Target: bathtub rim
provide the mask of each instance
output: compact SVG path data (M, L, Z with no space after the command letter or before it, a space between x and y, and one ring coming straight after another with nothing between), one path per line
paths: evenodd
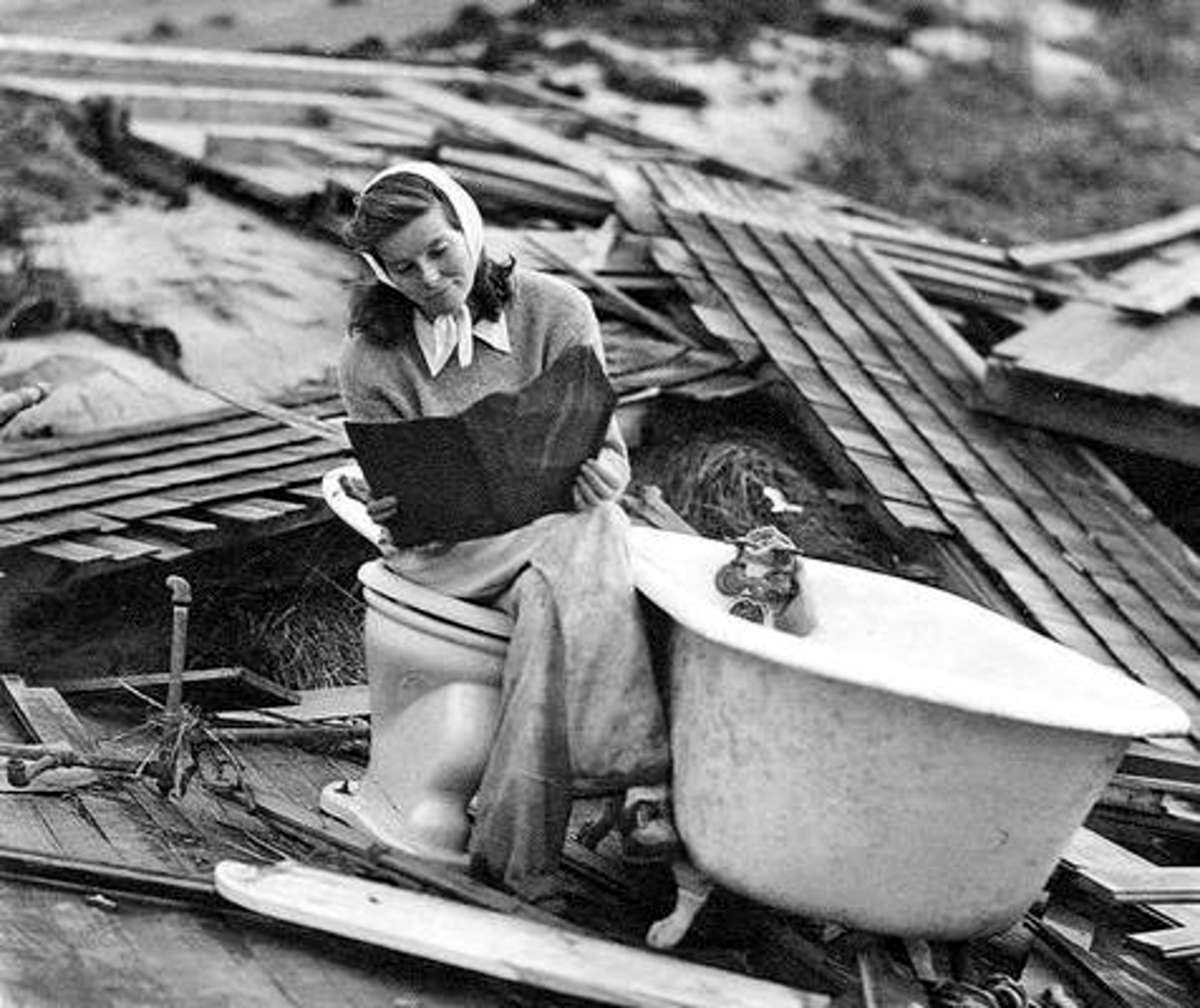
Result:
M972 606L985 618L1002 620L1038 638L1045 646L1061 650L1065 662L1081 670L1090 664L1095 680L1077 707L1051 710L1034 702L1026 689L1006 689L943 672L919 683L897 683L860 661L849 660L832 645L813 637L796 637L748 622L707 606L696 605L694 596L651 554L655 537L669 537L662 542L700 540L725 546L721 541L643 526L629 527L629 546L636 587L680 625L715 644L747 653L771 665L965 711L1055 728L1128 738L1187 735L1191 727L1188 715L1174 700L1129 678L1124 672L1102 664L969 599L913 582L914 589L947 595L964 605ZM806 559L818 568L851 566ZM877 572L860 570L865 577L891 577ZM805 665L796 664L802 650Z

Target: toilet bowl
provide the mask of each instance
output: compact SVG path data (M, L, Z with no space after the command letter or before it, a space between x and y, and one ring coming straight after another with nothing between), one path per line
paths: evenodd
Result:
M322 810L363 831L386 846L444 863L465 865L469 822L466 809L483 775L498 716L502 667L512 623L499 611L446 596L405 579L377 559L365 563L358 572L365 608L363 633L371 712L371 736L368 767L360 781L336 781L323 788L320 801ZM378 544L379 529L366 515L363 506L344 492L340 476L356 471L349 465L325 476L325 498L338 515Z

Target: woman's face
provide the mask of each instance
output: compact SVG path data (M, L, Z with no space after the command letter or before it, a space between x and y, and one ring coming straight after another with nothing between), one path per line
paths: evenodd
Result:
M471 289L474 277L463 235L449 223L442 207L437 204L391 234L376 247L378 262L402 294L414 304L428 319L456 311L465 301Z

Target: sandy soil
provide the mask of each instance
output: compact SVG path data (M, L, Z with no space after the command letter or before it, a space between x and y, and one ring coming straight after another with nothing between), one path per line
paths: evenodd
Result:
M577 38L628 63L646 65L708 94L708 105L698 109L659 103L641 102L602 87L602 69L594 64L556 70L553 75L561 81L574 81L587 89L582 104L592 112L625 120L647 133L762 173L787 178L801 175L809 158L826 147L840 126L809 93L815 78L836 71L846 58L846 50L838 44L782 32L764 31L741 59L713 58L685 49L649 50L613 42L591 33L548 32L547 45L563 45Z
M238 396L268 398L305 385L329 382L344 330L348 285L357 272L348 256L327 243L313 241L195 188L188 208L168 212L151 204L124 206L77 223L47 226L32 234L37 264L66 272L75 282L81 302L119 321L169 329L179 343L178 369L185 381ZM77 334L32 338L0 351L0 373L23 372L28 381L48 381L55 388L47 400L25 413L6 435L40 431L64 434L164 418L220 404L134 354L94 342L83 343Z

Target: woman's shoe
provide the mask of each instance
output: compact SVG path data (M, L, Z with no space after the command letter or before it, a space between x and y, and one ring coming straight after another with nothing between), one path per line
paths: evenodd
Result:
M653 863L673 860L682 853L682 845L673 824L669 797L663 788L650 789L629 789L619 822L623 859L635 863ZM652 791L657 793L646 794L638 791Z

